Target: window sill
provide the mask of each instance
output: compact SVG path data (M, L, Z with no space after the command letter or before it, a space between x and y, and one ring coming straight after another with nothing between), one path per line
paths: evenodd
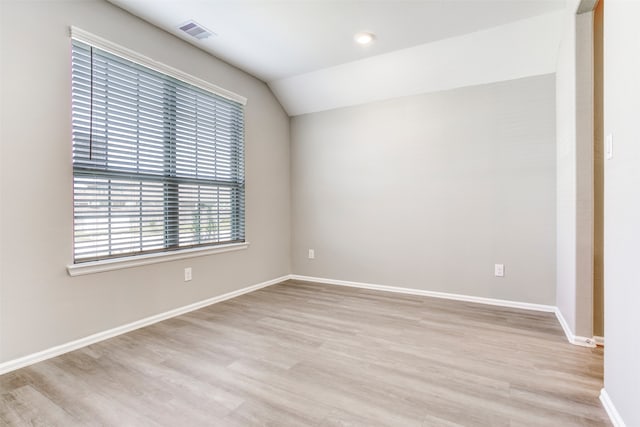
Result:
M69 265L67 267L67 271L70 276L75 276L91 274L134 267L183 259L209 255L247 249L250 243L247 242L200 248L186 249L175 251L110 259Z

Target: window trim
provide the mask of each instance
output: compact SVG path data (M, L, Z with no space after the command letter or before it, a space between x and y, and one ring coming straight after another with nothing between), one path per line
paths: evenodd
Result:
M246 240L242 242L236 242L169 250L125 256L116 257L78 263L73 262L65 267L70 276L76 276L103 272L177 260L248 249L250 243ZM98 36L74 26L69 26L70 39L76 40L138 64L209 92L245 106L247 102L247 98L155 60Z
M71 38L108 52L112 54L159 72L218 95L243 105L247 105L247 98L201 79L193 76L163 63L154 60L146 56L114 43L74 26L70 26L70 33Z
M249 247L249 242L242 242L240 243L234 243L192 248L163 252L152 253L93 261L67 265L66 268L70 277L104 272L166 262L221 253L243 250Z

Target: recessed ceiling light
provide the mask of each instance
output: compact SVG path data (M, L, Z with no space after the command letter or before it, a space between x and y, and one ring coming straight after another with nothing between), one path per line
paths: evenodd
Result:
M365 45L371 43L374 39L375 41L375 36L373 33L367 32L360 32L354 35L354 40L359 44Z

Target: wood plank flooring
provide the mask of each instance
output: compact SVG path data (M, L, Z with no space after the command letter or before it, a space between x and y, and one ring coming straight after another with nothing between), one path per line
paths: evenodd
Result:
M439 299L290 281L248 294L93 345L0 377L0 426L430 426L610 426L597 397L602 386L602 349L588 349L568 344L554 315Z

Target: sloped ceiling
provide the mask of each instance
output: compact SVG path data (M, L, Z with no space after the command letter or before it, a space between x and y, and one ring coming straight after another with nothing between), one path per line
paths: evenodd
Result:
M267 82L287 112L292 116L378 100L470 85L554 72L560 33L560 16L565 0L426 0L422 1L306 0L108 0L132 13ZM183 33L177 27L193 19L217 35L199 41ZM376 42L367 46L356 45L352 37L359 30L376 33Z

